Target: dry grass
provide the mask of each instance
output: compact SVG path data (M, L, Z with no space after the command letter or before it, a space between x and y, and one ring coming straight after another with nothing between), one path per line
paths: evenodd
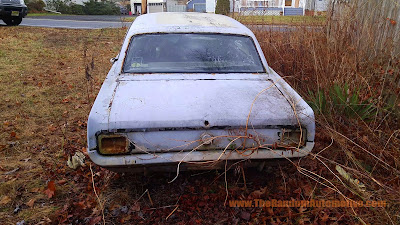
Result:
M375 25L353 25L358 22L352 18L343 17L339 22L331 20L329 26L322 29L314 29L309 27L272 33L259 28L255 33L261 45L268 62L278 73L287 76L286 80L308 100L312 100L310 93L323 92L327 98L325 108L320 110L324 113L316 114L317 124L316 153L323 149L325 150L316 157L330 172L320 177L313 175L318 183L331 186L353 199L372 200L385 200L389 202L390 207L386 209L354 210L349 209L347 213L352 214L361 222L372 223L384 223L395 224L399 222L399 215L396 210L400 196L398 189L399 182L400 130L400 100L400 57L393 52L398 33L391 31L396 29L396 24L387 19L385 27L390 31L373 29ZM377 109L371 116L370 120L362 120L356 113L352 119L333 104L333 97L330 91L335 85L344 86L349 85L348 94L358 94L359 98L366 101ZM340 165L367 186L366 191L361 192L344 181L335 169L335 165ZM361 45L357 38L359 34L368 34L368 39L364 38ZM382 44L380 49L376 49L378 40ZM381 21L377 18L371 21ZM326 181L320 180L326 177Z
M306 24L308 25L317 26L324 25L326 21L326 17L324 16L244 16L239 14L235 14L230 16L244 24L261 25L302 25Z
M232 223L242 218L242 212L251 212L251 222L258 223L264 220L271 222L324 222L326 215L330 222L398 223L399 191L399 110L397 97L395 103L397 108L387 109L384 104L391 95L399 96L399 59L389 54L379 54L379 58L365 59L360 57L343 29L328 40L325 30L303 27L296 30L285 30L281 32L271 32L259 28L254 31L270 65L306 98L310 99L309 92L324 91L328 95L327 106L329 113L317 114L317 134L316 145L312 154L293 166L271 167L263 175L248 169L245 179L247 184L240 183L243 179L231 173L209 172L203 175L183 172L172 184L168 184L177 174L152 175L147 178L139 175L127 176L116 175L94 167L94 178L101 202L105 205L106 222L175 223L185 221L192 223ZM125 30L120 29L89 31L12 27L0 27L0 91L1 97L0 112L1 129L0 136L0 202L5 195L11 200L0 206L0 220L5 224L14 224L18 221L38 222L87 223L90 218L101 215L91 183L92 175L88 167L73 171L66 166L66 157L86 147L86 121L91 105L110 66L108 59L116 55L121 45ZM227 191L231 199L245 199L251 197L252 192L266 187L268 191L260 198L269 199L320 199L387 200L390 206L385 209L364 208L356 209L276 209L272 211L261 209L240 210L225 208L223 204ZM361 99L369 99L379 109L371 121L363 121L356 117L350 118L334 106L328 92L332 85L348 83L352 92L359 87ZM340 165L350 174L366 185L366 190L361 192L341 178L335 170L335 165ZM56 180L56 196L49 200L43 192L48 180ZM121 216L117 213L121 206L128 206L130 214ZM95 65L89 76L85 76L85 68L93 61ZM15 215L13 211L18 204L22 210ZM36 200L32 208L26 205L32 199ZM16 168L20 170L8 175L3 174Z
M0 37L0 91L1 97L0 112L1 129L0 136L0 164L1 174L19 168L17 172L7 175L0 175L0 197L8 196L13 201L0 206L0 221L14 223L23 219L38 222L42 219L51 215L62 205L49 203L43 192L48 180L66 180L58 174L66 170L66 156L75 151L80 150L86 146L86 122L89 111L98 89L110 65L107 60L118 53L125 30L119 29L96 31L87 31L17 27L2 27ZM84 47L88 49L88 61L93 56L96 68L92 73L93 88L88 98L87 91L88 82L85 77L85 60L83 56ZM62 196L67 197L70 189L74 189L74 181L68 180L64 186L58 189L57 193L62 203ZM35 199L35 205L31 208L27 207L16 215L10 214L16 206L26 204L30 199Z

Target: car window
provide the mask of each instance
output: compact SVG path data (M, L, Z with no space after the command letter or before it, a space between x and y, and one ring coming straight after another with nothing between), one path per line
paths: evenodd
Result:
M189 34L176 33L172 34L147 34L132 36L124 63L123 72L128 73L205 73L260 73L265 71L259 55L251 38L247 36L218 34Z

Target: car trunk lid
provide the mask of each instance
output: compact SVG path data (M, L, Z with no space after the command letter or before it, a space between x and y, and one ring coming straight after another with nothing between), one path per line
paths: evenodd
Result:
M149 130L171 128L183 128L208 129L212 127L243 127L247 125L253 127L281 125L296 125L297 123L292 107L284 96L271 80L265 79L214 79L171 79L143 79L139 80L120 80L110 104L109 113L109 132L118 129L138 129Z

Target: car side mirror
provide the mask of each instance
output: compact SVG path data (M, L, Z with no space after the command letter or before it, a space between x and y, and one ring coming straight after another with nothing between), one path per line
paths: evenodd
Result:
M118 59L117 57L114 57L110 59L110 61L113 65Z

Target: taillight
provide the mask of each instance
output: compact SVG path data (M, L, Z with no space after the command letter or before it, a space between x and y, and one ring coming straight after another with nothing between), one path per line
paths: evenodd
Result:
M280 138L280 143L284 145L294 147L303 146L305 145L306 137L306 130L304 129L301 130L285 130L279 134Z
M98 139L99 153L106 155L110 155L123 154L129 153L129 146L130 144L128 138L122 135L116 134L103 134L98 136Z

